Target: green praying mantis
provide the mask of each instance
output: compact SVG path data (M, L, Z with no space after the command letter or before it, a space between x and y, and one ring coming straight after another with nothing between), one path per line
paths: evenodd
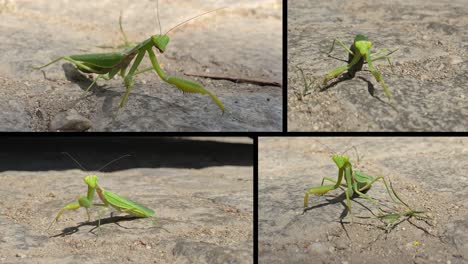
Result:
M152 47L157 49L160 53L164 53L170 40L167 34L176 28L190 21L199 17L219 10L224 8L219 8L194 17L177 25L163 34L154 35L130 49L119 52L101 53L74 55L64 56L56 59L42 66L32 67L37 70L44 68L63 59L75 65L81 71L85 73L93 73L98 74L91 84L86 90L85 93L89 91L99 79L110 80L119 73L124 80L126 91L119 105L119 109L123 108L127 101L130 93L134 86L134 81L133 77L147 71L154 70L162 80L176 87L184 93L196 93L209 95L221 110L224 114L224 107L220 100L216 96L216 95L201 85L195 82L177 77L167 75L160 66ZM148 53L152 66L138 71L139 66L146 54ZM133 63L127 73L127 69L133 61ZM126 38L126 45L128 43Z
M56 223L65 210L76 210L82 207L86 209L87 216L89 223L90 219L89 208L96 206L104 207L108 208L110 206L120 212L124 212L133 217L148 218L153 216L155 212L153 210L130 199L104 189L98 184L98 176L94 175L89 175L83 179L88 187L87 196L78 196L78 200L67 204L61 209L55 218L48 227L48 230L54 223ZM94 203L93 201L96 191L102 203ZM98 228L100 228L101 215L101 211L98 211ZM104 167L115 161L129 155L125 155L105 165ZM76 163L76 160L67 153L64 153L71 157Z
M362 65L366 62L368 65L369 70L377 81L383 88L385 94L390 101L391 96L387 86L379 72L374 67L372 63L378 60L386 59L390 65L392 71L393 73L393 67L389 55L397 51L398 49L391 51L387 49L383 49L371 54L372 41L371 43L365 35L356 35L353 43L350 48L347 48L339 38L334 39L333 43L328 55L332 52L336 41L349 53L348 60L348 64L336 68L324 76L323 85L326 85L328 81L342 74L346 71L350 78L354 77L356 72L362 70ZM388 52L385 56L382 54Z
M365 174L357 170L353 170L351 162L349 161L349 157L344 155L333 155L332 158L339 170L338 173L338 178L336 181L327 177L323 177L321 185L316 187L313 187L307 190L304 197L304 209L308 206L309 195L312 194L319 195L323 195L332 190L339 188L344 176L346 183L346 187L345 194L348 211L351 215L351 204L350 200L355 193L376 205L381 212L383 210L378 205L376 201L369 196L363 193L369 189L373 183L374 183L378 180L382 180L389 195L394 202L396 202L389 189L384 177L380 176L375 178ZM323 184L325 180L335 183L332 185L325 185Z
M338 168L338 179L336 180L327 177L323 177L322 181L320 186L309 188L306 192L304 198L304 211L308 206L309 196L310 194L323 195L334 189L345 187L346 206L350 215L352 216L351 205L351 199L355 193L359 196L364 198L369 201L377 207L379 211L379 215L375 216L379 219L387 223L387 231L392 229L397 224L399 219L403 217L407 219L414 217L421 219L429 219L429 217L422 215L426 211L414 210L397 195L390 181L390 189L383 176L374 177L367 175L360 171L354 170L348 156L334 154L332 158ZM389 213L385 212L374 199L364 193L378 180L382 180L389 196L393 201L395 203L404 205L406 208L403 212ZM324 185L325 180L326 180L335 184ZM343 177L347 184L341 184ZM369 218L367 217L359 217L362 218Z
M153 216L155 212L152 210L130 199L106 190L101 187L97 181L99 176L93 175L88 175L83 180L88 186L87 196L80 196L77 201L69 203L62 208L49 226L48 229L58 220L64 211L69 210L76 210L82 207L86 209L89 223L90 220L89 207L96 206L112 207L118 211L126 213L131 216L145 218ZM93 202L94 196L96 192L103 203L99 204ZM100 227L101 214L98 211L98 227Z

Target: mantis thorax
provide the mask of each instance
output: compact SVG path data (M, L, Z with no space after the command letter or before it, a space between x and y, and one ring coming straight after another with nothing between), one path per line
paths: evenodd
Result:
M165 51L166 47L168 44L170 40L168 36L166 35L153 35L151 38L153 43L156 48L158 48L161 53L162 53Z

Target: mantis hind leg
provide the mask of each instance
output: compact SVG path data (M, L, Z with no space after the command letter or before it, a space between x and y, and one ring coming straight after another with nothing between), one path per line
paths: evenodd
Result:
M356 184L355 188L360 192L362 192L362 191L367 189L371 187L370 186L378 180L382 180L387 191L390 197L393 201L397 203L397 202L391 194L390 190L386 182L384 177L382 176L378 176L371 181L367 182L365 186L364 186L359 189L358 189ZM407 205L404 203L403 203L403 204ZM400 201L401 203L401 200Z
M392 73L395 74L393 64L391 63L390 56L388 56L392 54L397 51L399 50L397 49L391 51L387 49L383 49L378 51L377 52L370 55L371 59L371 62L377 61L379 60L386 59L388 63L390 66ZM390 52L385 55L375 58L373 58L379 54L383 53L386 52Z
M92 204L95 206L100 206L105 207L99 210L98 211L98 224L97 226L98 230L98 234L101 235L101 228L100 230L101 220L102 212L107 210L108 208L109 207L105 204Z
M39 70L48 66L65 58L63 57L59 57L61 58L58 58L44 65L40 66L32 66L33 69L38 70Z
M92 87L97 83L98 79L103 79L108 80L112 79L112 78L103 74L98 74L100 75L97 75L95 79L93 81L83 93L83 95L84 95L89 92Z
M354 191L360 196L363 197L375 205L379 210L379 211L383 212L383 211L376 201L369 196L360 191L358 187L356 182L354 182L353 187ZM366 190L368 189L361 188L362 191Z

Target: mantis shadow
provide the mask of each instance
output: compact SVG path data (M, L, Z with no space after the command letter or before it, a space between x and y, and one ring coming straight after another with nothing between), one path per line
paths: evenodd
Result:
M109 87L105 84L101 86L95 83L93 87L87 92L74 101L73 101L72 105L76 104L79 101L92 96L101 97L105 98L103 106L104 112L110 113L114 119L116 117L120 108L115 108L114 101L114 97L122 97L125 92L112 91L113 87ZM71 82L77 84L84 93L89 87L93 81L84 74L77 69L73 64L69 63L64 63L62 66L66 79ZM180 108L183 112L189 113L189 111L179 105L165 101L159 98L137 93L134 91L131 92L132 97L138 96L151 98L151 100L159 100L161 105L168 105L163 107ZM144 106L145 109L150 106Z
M81 90L86 91L91 84L92 84L92 80L91 80L78 70L73 64L69 63L63 63L62 66L66 79L71 82L75 83L79 86ZM101 87L106 87L106 85L100 86L96 83L93 85L96 86L92 88L87 92L90 94L94 94L97 96L101 96L102 98L104 92L104 90L107 95L113 96L112 97L121 95L121 93L112 91L111 89L104 89Z
M168 232L165 228L153 226L154 227L144 228L135 228L125 227L120 224L121 222L132 221L137 219L141 219L141 217L127 216L113 216L111 213L111 216L106 218L102 218L100 221L100 226L102 226L108 224L115 224L120 227L126 229L145 229L160 228ZM56 235L50 236L50 238L61 237L63 237L71 235L78 232L80 229L80 227L87 226L94 226L91 230L87 231L97 236L94 232L94 230L98 228L98 223L99 223L98 219L90 222L82 222L80 223L76 226L64 228L61 233Z
M345 197L345 193L343 193L338 196L337 196L332 199L326 199L327 202L325 203L318 204L314 206L308 207L303 209L303 213L301 214L305 214L308 211L316 208L320 208L321 207L330 205L339 203L344 204ZM330 196L332 195L328 195L326 196ZM345 210L347 210L346 208Z
M327 90L335 86L339 83L344 81L353 79L355 77L352 75L347 73L345 74L336 80L332 82L321 88L320 87L320 92L326 91ZM384 103L385 103L383 100L376 96L375 95L375 87L371 82L364 78L360 76L356 77L366 82L368 87L368 91L371 96Z
M383 100L379 97L375 95L375 86L368 80L361 76L356 77L367 83L369 96L370 95L382 103L392 107L395 111L396 110L395 106L394 106L390 103ZM320 92L323 92L335 86L339 83L344 81L353 79L355 77L350 74L347 73L336 80L324 86L319 89ZM366 71L368 70L364 70L362 71Z

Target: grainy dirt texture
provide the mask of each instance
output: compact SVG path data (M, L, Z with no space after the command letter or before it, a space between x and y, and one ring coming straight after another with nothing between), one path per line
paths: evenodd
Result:
M468 131L468 6L464 0L425 1L421 0L361 1L346 1L342 0L320 1L299 0L288 3L288 130L293 131ZM385 59L374 63L390 90L395 106L390 104L380 85L368 70L367 65L353 79L336 82L337 78L329 81L330 87L322 91L317 89L324 76L335 68L347 63L326 56L334 38L339 38L349 47L352 43L356 34L365 34L373 44L372 51L377 51L384 48L399 50L391 55L394 66L394 74ZM337 45L331 55L337 58L348 60L348 53L341 47ZM307 82L311 87L303 97L305 86L299 68L303 70Z
M16 147L5 147L0 153L1 161L0 184L0 263L253 263L253 149L252 140L239 138L221 142L181 139L105 139L101 137L92 139L72 138L45 139L38 144L37 138L15 140ZM97 227L98 209L91 208L91 222L87 222L85 210L65 211L59 221L47 231L47 227L62 207L76 200L78 195L86 195L87 187L82 178L92 173L74 169L76 165L60 151L68 151L86 167L96 169L113 159L125 154L133 155L108 166L103 172L95 172L103 188L132 199L154 210L154 225L150 219L127 219L124 214L111 214L114 210L104 211L101 221L100 235ZM56 151L45 152L44 148L53 142Z
M464 138L314 138L259 138L259 247L260 263L460 263L466 263L468 259L468 190L468 179L466 172L468 165L468 139ZM368 208L378 215L377 207L363 198L352 198L351 207L354 217L353 224L347 212L344 191L340 189L333 190L323 196L310 195L306 212L303 205L305 191L314 186L320 186L323 177L337 178L338 169L331 158L331 151L317 141L327 145L339 154L353 145L357 147L360 163L352 149L346 153L350 158L354 168L373 176L382 176L391 181L396 192L413 210L424 210L432 220L425 221L412 218L402 222L389 232L385 232L385 223L381 223L377 218L363 219L357 216L372 216ZM394 207L380 179L373 184L367 194L376 199L387 210ZM397 206L394 210L402 210Z
M92 81L87 75L80 72L70 63L62 60L42 70L45 74L30 67L46 64L56 58L67 55L119 51L123 49L103 48L99 46L118 46L124 43L118 24L120 11L123 10L123 27L130 41L140 42L159 32L154 1L146 0L141 1L113 0L92 1L6 0L0 2L0 131L47 131L51 130L82 131L282 131L282 87L262 85L188 76L184 74L197 73L246 79L258 79L282 84L282 4L281 0L233 1L221 0L217 1L195 0L159 1L160 17L163 33L181 22L210 10L222 7L227 8L199 18L169 33L170 41L164 54L156 53L158 60L167 74L198 82L217 95L227 109L224 115L208 95L183 94L175 87L162 81L154 71L138 75L126 106L114 118L125 89L122 78L116 77L112 81L98 80L98 86L83 97L83 93ZM150 66L149 58L145 57L140 69Z

